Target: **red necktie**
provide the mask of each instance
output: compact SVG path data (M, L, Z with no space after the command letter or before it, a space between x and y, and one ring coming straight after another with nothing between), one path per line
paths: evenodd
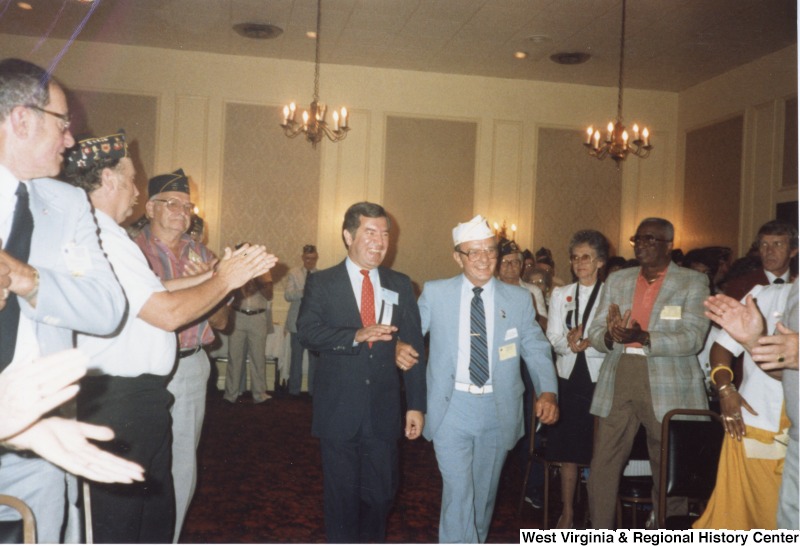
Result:
M361 312L362 326L367 327L373 325L376 323L373 285L370 279L368 270L360 270L360 272L364 277L362 284L361 303ZM368 346L372 347L371 341Z

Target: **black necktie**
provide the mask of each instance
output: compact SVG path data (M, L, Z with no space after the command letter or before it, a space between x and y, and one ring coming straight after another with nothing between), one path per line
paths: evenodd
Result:
M471 383L481 388L489 378L487 333L486 327L485 311L482 299L480 295L483 289L479 287L473 288L474 295L471 301L470 348L470 363L469 367Z
M21 181L16 191L17 201L10 232L8 240L4 246L3 250L18 260L27 263L29 257L34 221L30 210L28 192L26 187ZM12 361L15 351L20 313L20 309L16 294L11 293L8 298L5 307L0 313L0 372Z
M773 282L773 284L783 284L785 283L784 279L780 278L776 278Z

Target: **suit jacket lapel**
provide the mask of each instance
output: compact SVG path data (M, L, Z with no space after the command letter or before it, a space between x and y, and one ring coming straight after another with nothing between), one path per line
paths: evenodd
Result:
M342 296L341 302L343 306L343 310L346 316L350 317L354 324L361 325L361 317L357 302L346 266L344 260L336 269L337 282L339 283Z

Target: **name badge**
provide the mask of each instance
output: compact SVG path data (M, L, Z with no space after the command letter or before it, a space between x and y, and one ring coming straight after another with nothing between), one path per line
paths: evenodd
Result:
M397 292L381 287L381 294L382 300L393 305L399 305L399 295Z
M85 275L91 268L91 260L88 249L82 246L77 246L74 242L70 242L61 249L64 256L65 263L67 268L73 276L78 277Z
M512 358L517 357L516 344L510 343L499 348L499 355L501 361L507 360Z
M385 300L383 300L381 304L381 308L380 317L377 323L384 325L392 325L392 320L394 305Z
M505 340L506 341L517 338L518 337L518 333L516 328L512 328L508 330L507 330L504 341Z
M659 317L663 320L680 320L682 317L682 311L681 306L665 306L662 310Z

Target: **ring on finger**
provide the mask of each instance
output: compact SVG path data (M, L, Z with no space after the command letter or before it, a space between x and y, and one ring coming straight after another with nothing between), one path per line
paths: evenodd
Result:
M778 359L779 364L780 363L782 363L786 360L785 359L784 355L780 355Z

